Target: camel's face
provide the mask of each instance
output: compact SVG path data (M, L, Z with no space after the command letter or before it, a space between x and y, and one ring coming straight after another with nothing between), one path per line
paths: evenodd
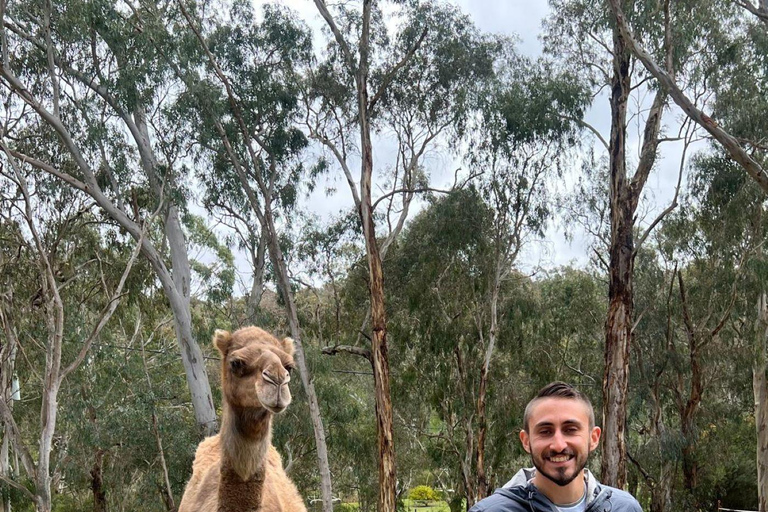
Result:
M291 370L296 366L292 357L293 343L289 337L281 342L261 329L250 327L239 330L230 335L224 331L217 331L215 342L222 354L222 387L228 401L231 405L239 407L263 407L273 413L280 413L291 403L291 395L289 386Z

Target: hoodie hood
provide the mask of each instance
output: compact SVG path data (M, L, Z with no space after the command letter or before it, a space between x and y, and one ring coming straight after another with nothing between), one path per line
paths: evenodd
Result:
M516 473L511 480L502 486L505 489L516 487L527 487L530 483L533 488L532 480L535 476L536 470L535 468L523 468ZM588 469L584 469L584 473L587 491L586 503L587 507L591 502L597 498L601 490L597 480Z
M508 510L512 511L519 510L529 512L557 512L557 507L533 484L532 480L535 475L535 468L523 468L511 480L501 488L495 491L495 495L502 496L517 503L517 507L513 507ZM586 512L610 512L613 508L610 501L613 489L608 487L601 486L594 476L587 470L585 470L585 481L587 486L586 507Z

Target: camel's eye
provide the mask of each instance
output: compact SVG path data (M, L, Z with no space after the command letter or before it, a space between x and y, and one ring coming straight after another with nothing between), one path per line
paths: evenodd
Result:
M236 375L242 375L247 371L247 366L245 362L241 359L233 359L230 363L230 368L232 372Z
M287 365L286 364L285 368L290 375L292 371L295 367L294 365L289 365L291 364Z

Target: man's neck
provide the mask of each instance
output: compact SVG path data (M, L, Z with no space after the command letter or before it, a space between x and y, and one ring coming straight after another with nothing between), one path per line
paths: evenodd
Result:
M536 471L535 475L532 481L537 488L542 493L554 504L567 504L575 502L581 499L586 491L585 488L584 471L581 471L577 477L566 486L560 486L555 483Z

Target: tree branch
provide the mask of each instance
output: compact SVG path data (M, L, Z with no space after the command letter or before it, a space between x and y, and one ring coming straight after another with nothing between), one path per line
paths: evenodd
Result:
M679 167L678 179L675 190L674 196L669 206L659 214L642 235L638 241L633 252L636 255L642 245L656 226L670 213L678 206L678 200L684 168L686 154L690 142L686 137L686 142L683 149Z
M0 480L4 482L22 492L23 495L37 505L39 499L23 485L4 475L0 473Z
M696 107L682 91L669 74L658 66L656 62L639 45L631 33L624 15L619 4L619 0L608 0L618 26L628 46L650 73L654 75L663 87L668 90L670 95L678 106L691 118L717 140L734 160L739 163L748 174L761 188L764 192L768 193L768 176L762 166L745 151L733 136L721 128L709 117Z
M324 0L315 0L315 4L328 25L341 49L350 72L353 76L356 74L354 58L347 43L329 11Z
M386 91L387 88L398 71L404 67L416 52L428 34L428 28L424 27L423 31L418 39L398 63L394 65L384 77L379 88L369 103L369 110L373 110L376 104Z
M761 6L757 7L748 0L736 0L736 4L740 6L748 11L757 17L762 21L768 25L768 3L766 0L762 0Z
M371 350L363 348L354 346L342 345L335 345L333 346L327 346L322 348L322 353L326 355L336 355L342 352L362 357L366 359L372 364Z

